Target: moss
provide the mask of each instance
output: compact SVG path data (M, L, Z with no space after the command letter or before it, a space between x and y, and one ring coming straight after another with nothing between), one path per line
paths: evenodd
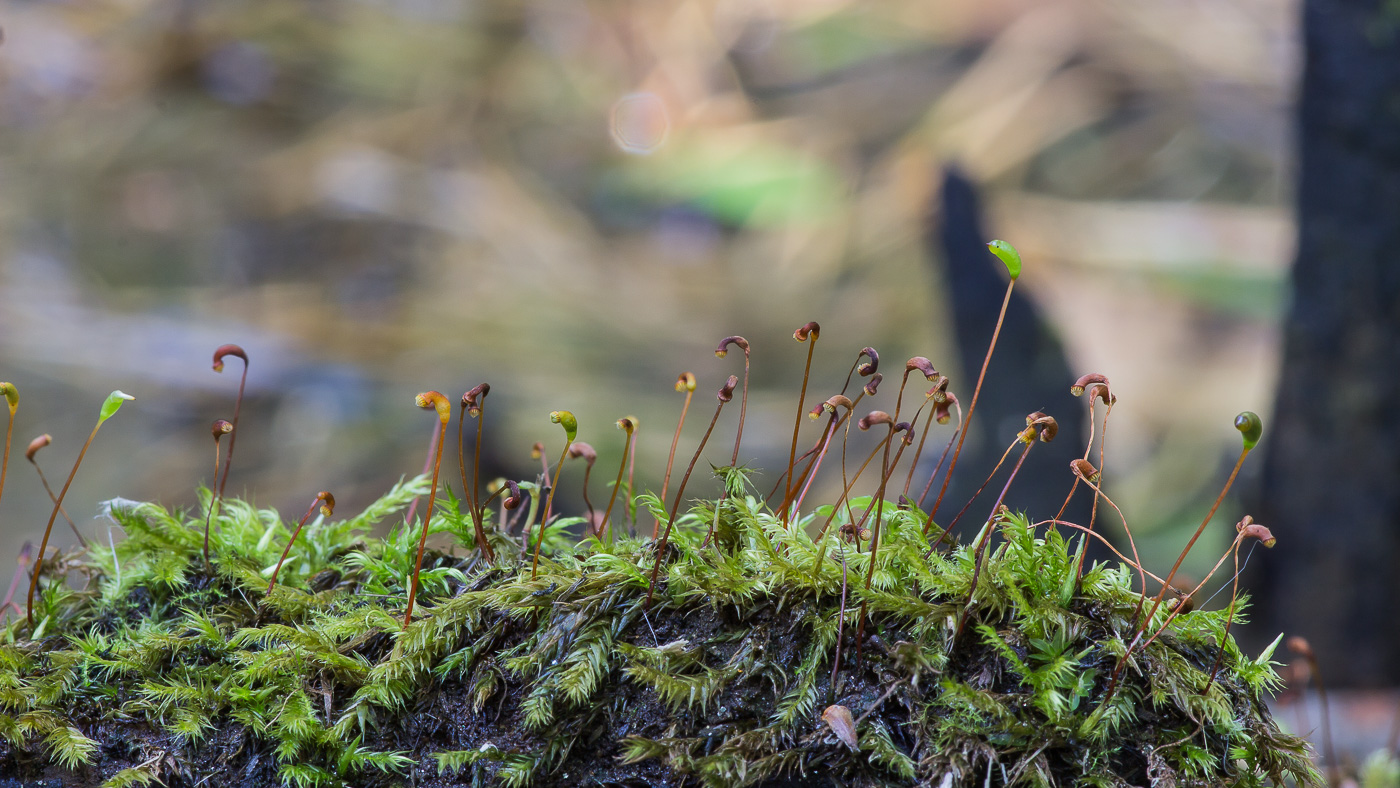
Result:
M649 541L620 537L611 548L591 538L577 545L562 527L549 527L537 577L511 537L489 529L499 559L490 565L474 551L474 527L449 493L430 528L455 546L424 561L420 617L406 629L400 624L417 532L403 526L376 540L369 529L427 491L422 478L399 485L357 518L314 522L293 547L276 592L265 597L267 578L290 534L277 513L228 500L216 520L211 572L202 563L203 518L127 501L112 501L109 515L129 534L125 542L47 563L32 639L21 620L0 632L0 774L90 785L576 785L1214 785L1320 784L1302 741L1278 731L1262 698L1277 681L1268 652L1250 659L1227 639L1222 675L1206 689L1224 621L1223 612L1194 612L1174 618L1166 634L1132 656L1117 691L1105 698L1108 677L1135 631L1133 575L1123 566L1095 565L1075 590L1072 545L1007 513L993 524L1003 538L989 554L962 634L953 636L972 584L973 556L966 545L929 557L922 514L885 503L882 547L870 591L861 584L870 556L838 541L836 528L814 543L813 514L788 529L745 486L744 474L721 469L732 495L679 516L654 601L645 606L653 554ZM842 743L821 713L835 703L857 716L855 750ZM701 545L719 505L722 540ZM659 500L639 495L637 503L664 520ZM88 577L82 590L62 582L75 569ZM862 605L868 616L865 642L855 644ZM839 642L842 667L830 682Z

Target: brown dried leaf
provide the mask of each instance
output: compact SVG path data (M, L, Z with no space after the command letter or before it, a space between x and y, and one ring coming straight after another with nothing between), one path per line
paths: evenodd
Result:
M847 707L840 705L833 705L828 707L823 711L822 718L828 725L836 736L853 751L858 750L858 739L855 722L851 712Z

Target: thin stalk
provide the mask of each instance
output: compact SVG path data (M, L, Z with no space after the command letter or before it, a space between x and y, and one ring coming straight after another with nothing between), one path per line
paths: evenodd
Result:
M926 357L917 356L909 359L906 364L897 398L894 418L898 419L902 411L902 398L911 372L918 371L925 376L926 381L931 382L938 380L941 376ZM941 385L946 390L947 383L945 378Z
M994 504L974 548L974 571L970 586L968 600L964 609L960 616L953 636L954 642L962 631L974 603L977 585L985 558L986 547L995 528L996 519L1005 497L1031 449L1037 441L1048 443L1054 439L1058 431L1058 425L1055 420L1041 412L1037 411L1026 416L1026 427L1018 436L1026 445Z
M1042 525L1053 525L1067 527L1097 539L1125 564L1143 574L1158 583L1163 583L1163 578L1153 573L1121 552L1108 539L1097 532L1091 531L1084 526L1069 521L1052 519L1033 523L1033 527L1038 527Z
M936 414L939 412L939 407L931 409L926 417L915 453L912 459L901 494L901 498L907 498L912 484L912 479L922 454L927 437ZM946 406L943 411L945 415L942 423L946 423ZM945 392L945 401L947 396Z
M801 503L812 483L833 437L835 430L841 426L851 414L855 403L839 393L813 408L809 415L815 421L824 410L831 415L828 424L813 449L804 454L799 460L815 453L802 475L802 487L794 506L794 512L800 512ZM838 408L845 408L844 412L838 414ZM862 353L874 351L868 348Z
M3 458L0 462L0 498L2 498L6 479L14 424L19 399L16 387L10 382L0 382L0 395L4 395L8 408L8 418Z
M1092 479L1080 477L1076 474L1076 478L1082 478L1085 484L1095 490L1096 497L1101 496L1109 503L1120 518L1129 541L1133 556L1132 564L1137 567L1140 575L1141 590L1133 617L1133 621L1137 622L1147 593L1146 574L1135 545L1135 541L1124 514L1119 506L1105 493L1101 491L1100 483L1095 483ZM1082 554L1076 572L1076 591L1082 576L1081 571L1083 562ZM1093 533L1092 520L1085 532ZM1101 470L1095 474L1101 476Z
M630 457L628 461L628 480L627 487L629 492L627 506L630 533L635 537L636 533L636 512L634 479L635 479L636 444L637 438L635 432L629 436Z
M552 516L552 503L564 462L567 457L570 443L566 440L565 448L556 467L546 499L545 505L537 528L536 543L533 553L531 579L536 578L538 560L546 528Z
M1093 448L1097 425L1095 419L1095 401L1101 399L1109 408L1116 399L1109 390L1107 377L1092 373L1080 377L1070 388L1071 394L1077 397L1081 396L1088 390L1092 391L1089 401L1089 410L1091 431L1082 459L1087 462ZM1058 522L1063 515L1078 487L1079 478L1077 474L1064 502L1052 521L1051 529L1055 529L1054 522ZM1100 469L1104 465L1103 449L1101 445L1099 461ZM1108 414L1105 412L1105 433ZM1090 528L1094 525L1091 513ZM1077 570L1076 578L1080 577L1079 570ZM1079 565L1082 569L1082 560Z
M476 542L484 558L489 562L494 561L494 552L490 546L484 531L484 506L480 501L479 489L480 459L484 421L484 400L490 390L490 383L482 383L464 393L461 400L462 412L459 416L458 445L459 465L467 501L472 513ZM476 420L476 438L474 448L474 462L471 486L467 486L465 467L463 463L462 432L462 421L468 414Z
M531 579L536 578L539 555L546 529L551 517L552 509L552 503L565 460L568 455L570 447L577 436L577 420L570 411L555 411L550 413L551 422L560 424L566 434L566 442L553 478L539 525L535 548L532 563Z
M696 463L701 455L725 404L732 400L733 389L738 383L737 377L731 375L717 395L717 408L682 478L675 500L672 505L665 530L657 547L657 552L651 576L645 607L649 609L654 593L655 584L659 574L659 566L666 552L670 534L687 484Z
M1104 471L1105 444L1107 435L1108 420L1112 407L1112 401L1106 405L1104 417L1104 425L1099 444L1099 454L1098 473L1101 477ZM1093 485L1095 492L1095 496L1091 509L1091 514L1088 525L1090 529L1094 527L1099 497L1102 493L1097 485ZM1076 589L1082 578L1083 567L1087 552L1080 555L1075 569ZM1091 430L1090 443L1086 448L1086 456L1092 449L1094 414L1094 400L1090 399ZM1125 532L1127 529L1126 519L1124 519ZM1128 534L1131 542L1132 537L1130 530ZM1119 508L1114 505L1115 511ZM1074 491L1072 486L1071 495Z
M1010 277L1000 309L992 338L985 356L965 419L961 425L961 431L946 475L938 497L930 513L927 524L933 523L954 472L980 393L991 358L994 351L1009 303L1010 298L1021 269L1020 257L1010 245L1002 241L992 241L988 245L990 251L1006 265Z
M984 560L985 547L990 540L991 533L995 530L996 517L1006 493L1035 442L1031 441L1027 443L996 501L983 529L982 535L977 542L974 548L975 559L973 576L970 587L968 600L958 620L953 637L955 642L963 629L974 602L975 592Z
M614 544L615 540L614 530L610 525L610 516L617 498L623 475L628 462L633 434L638 424L636 419L629 416L617 421L617 427L625 431L624 451L617 476L610 499L602 520L602 527L607 528L607 543L610 549Z
M1324 749L1327 762L1327 777L1330 788L1335 788L1340 784L1339 765L1333 743L1330 722L1329 706L1325 686L1317 659L1308 642L1299 635L1288 638L1288 647L1307 661L1319 695L1320 710Z
M334 496L326 491L320 491L298 523L282 553L271 577L266 595L270 597L275 587L278 576L285 560L291 548L306 522L319 506L322 515L328 517L332 515L335 504Z
M592 468L597 461L597 453L590 444L579 441L571 444L568 451L568 456L577 459L582 458L586 461L585 475L583 483L583 496L588 514L588 528L590 532L598 533L601 529L601 523L595 521L595 510L592 504L588 491Z
M440 462L442 440L445 429L445 423L434 423L423 468L420 475L424 475L435 467L435 457ZM405 516L405 524L412 524L420 498L414 497Z
M770 504L779 489L784 487L787 476L785 470L776 480L773 487L765 498L765 503ZM821 444L820 438L811 448L796 458L796 462L801 462L814 456L820 448ZM777 507L772 510L777 512Z
M741 399L741 409L731 461L731 467L737 466L742 436L746 415L746 405L750 374L750 346L747 340L740 336L730 336L721 341L715 352L716 357L723 358L727 355L727 349L730 344L738 345L743 351L745 360Z
M880 541L884 499L888 481L899 461L900 456L907 445L912 442L912 437L907 431L911 428L906 422L891 426L885 441L882 463L881 483L877 491L874 507L876 514L872 535L869 557L869 565L864 587L866 592L870 591L873 579ZM867 607L867 600L863 598L857 636L857 666L861 662ZM892 466L889 459L889 446L894 433L902 429L906 432ZM863 517L868 517L870 510L867 510ZM859 534L859 525L854 530Z
M695 377L692 373L686 372L679 376L675 385L675 391L685 391L685 398L682 411L673 439L663 480L663 485L660 498L663 504L667 497L670 478L673 466L675 454L692 397L697 384ZM654 525L653 540L658 538L661 524L658 520Z
M727 353L727 346L732 343L741 346L745 355L745 365L739 422L730 466L731 470L737 467L741 439L746 413L746 405L750 368L750 347L747 341L738 335L723 339L716 350L716 357L723 358ZM729 496L729 485L727 477L722 487L720 498L715 507L715 513L708 531L702 543L702 548L708 546L718 524L720 514Z
M1234 563L1234 575L1232 581L1232 588L1231 599L1225 619L1225 623L1216 656L1209 673L1207 683L1200 693L1206 696L1221 666L1233 620L1234 611L1236 607L1240 572L1239 555L1240 539L1236 539L1231 551Z
M804 474L804 480L802 488L793 506L794 512L800 512L802 503L815 478L835 431L844 415L832 412L827 426L824 430L819 446L819 450Z
M403 625L406 630L412 620L412 613L419 587L419 577L433 510L435 502L443 442L438 439L436 447L429 501L423 523ZM415 404L422 409L434 408L439 418L436 435L441 435L445 430L451 415L451 403L438 391L429 391L419 394L415 399Z
M33 466L41 479L41 483L52 503L58 500L50 486L45 475L37 462L36 455L39 450L49 445L53 438L48 434L43 434L30 442L25 454L26 458ZM80 545L86 549L88 542L77 528L75 523L64 508L60 506L60 512L72 529Z
M834 697L838 672L840 667L846 605L848 586L848 573L847 564L844 553L844 544L838 534L838 548L842 572L842 590L838 618L838 629L831 677L829 687L829 704L834 701Z
M1003 454L982 484L954 517L939 538L929 549L925 554L925 557L931 555L941 542L944 536L953 532L957 524L973 503L977 500L1003 464L1012 449L1023 441L1018 437L1004 450Z
M236 400L229 445L225 457L223 475L220 479L215 500L222 500L231 467L231 462L238 432L238 427L241 410L241 404L244 397L249 361L246 353L239 345L227 344L221 346L214 351L212 367L213 371L221 373L224 367L224 358L231 355L242 360L244 365Z
M935 501L928 520L929 524L933 522L945 495L959 458L978 399L988 366L997 342L1011 294L1015 283L1014 278L1008 284L998 317L994 333L983 363L963 425L938 497Z
M0 604L0 614L12 608L17 616L24 613L13 600L16 592L28 566L34 549L32 543L25 541L17 558L17 565L4 600Z
M820 326L814 321L806 324L794 332L794 338L800 342L806 342L810 339L794 427L790 448L790 456L787 468L787 483L780 519L785 528L788 524L789 506L792 497L793 471L796 460L796 445L802 416L805 411L805 398L810 372L810 368L816 342L820 333Z
M828 409L826 404L836 401L843 407L847 407L847 412L842 414L837 424L837 428L844 424L851 411L858 405L866 394L871 392L865 386L854 400L847 399L843 393L829 399L823 404L809 412L809 416L815 419L821 410ZM796 458L797 462L811 459L798 481L793 483L793 487L798 487L805 483L808 476L812 471L813 465L816 461L814 457L821 449L823 439L819 437L812 447ZM765 503L771 502L779 487L783 486L788 473L784 472L778 477L773 488L765 499ZM786 507L788 503L786 499L781 506ZM843 470L843 484L845 475Z
M118 390L113 392L108 396L100 410L99 417L93 429L84 444L77 459L60 492L50 516L36 558L27 597L27 617L29 626L33 629L33 601L41 571L44 554L59 510L86 452L101 427L120 407L123 402L135 398Z
M844 487L841 495L833 506L833 510L824 523L817 535L816 539L821 541L839 510L842 504L847 502L849 493L862 474L864 470L885 445L883 441L876 446L867 457L856 473ZM848 506L848 519L850 519L849 508Z
M1192 548L1209 523L1231 487L1245 460L1253 446L1246 445L1242 450L1224 486L1205 517L1181 553L1166 577L1164 585L1153 601L1153 605L1143 621L1144 626L1153 619L1163 600L1172 580ZM1133 650L1132 646L1141 638L1144 631L1141 627L1128 649L1129 653Z
M536 441L531 447L531 458L540 461L541 467L541 472L537 479L537 486L535 492L531 494L531 503L527 510L525 521L521 527L521 534L520 554L522 558L529 553L529 543L535 515L538 510L538 503L541 496L547 496L552 489L550 478L551 473L548 462L545 456L546 450L545 443Z
M949 452L962 430L963 422L963 415L960 404L952 394L947 394L948 398L956 409L958 420L954 431L945 447L920 496L919 505L922 508L940 469L948 456ZM931 516L926 526L925 534L929 523L933 522Z
M1139 625L1137 633L1114 668L1105 695L1105 701L1111 697L1117 686L1122 669L1131 655L1138 651L1145 651L1170 625L1186 609L1186 605L1179 605L1169 612L1162 624L1146 641L1139 644L1157 609L1156 606ZM1266 547L1272 547L1276 541L1267 528L1253 522L1252 517L1246 516L1237 526L1237 535L1232 544L1200 582L1183 596L1183 600L1191 600L1200 592L1244 538L1252 536L1264 543ZM1170 587L1164 582L1162 594ZM1167 582L1173 578L1168 574Z
M211 433L214 441L215 479L219 478L220 456L220 440L223 435L233 433L233 424L223 419L219 419L214 421L211 427ZM209 549L209 536L213 513L218 502L217 496L211 493L211 498L207 512L204 531L203 552L206 570L210 568ZM47 483L44 484L47 490Z

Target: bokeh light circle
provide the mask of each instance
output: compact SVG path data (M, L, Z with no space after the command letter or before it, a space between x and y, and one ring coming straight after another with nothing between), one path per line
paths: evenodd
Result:
M664 102L652 92L638 92L622 96L613 106L610 115L610 133L616 145L625 152L640 155L652 154L664 144L670 128L670 120Z

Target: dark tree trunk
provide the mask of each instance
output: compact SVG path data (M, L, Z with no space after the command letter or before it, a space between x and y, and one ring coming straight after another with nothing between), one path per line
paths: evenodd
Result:
M1306 0L1303 23L1306 53L1299 112L1300 176L1298 186L1299 247L1292 274L1294 298L1285 327L1285 354L1275 416L1268 426L1260 518L1279 538L1279 546L1264 558L1256 588L1264 629L1307 636L1332 682L1353 685L1395 684L1400 678L1400 627L1395 618L1400 591L1400 334L1400 15L1385 3L1350 0Z

